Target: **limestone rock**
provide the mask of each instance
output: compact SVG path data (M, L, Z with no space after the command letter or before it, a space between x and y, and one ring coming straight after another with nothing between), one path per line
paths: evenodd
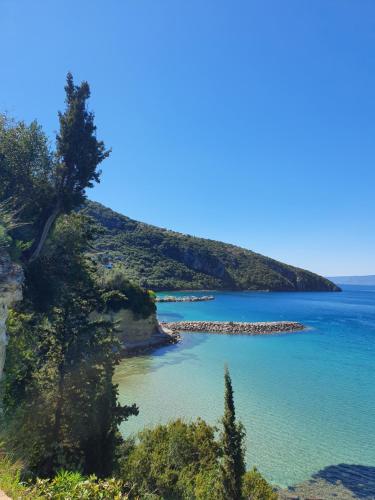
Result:
M6 329L6 323L8 315L8 310L13 304L22 299L22 286L24 277L22 267L12 262L7 252L0 250L0 379L1 379L3 371L5 360L7 340Z

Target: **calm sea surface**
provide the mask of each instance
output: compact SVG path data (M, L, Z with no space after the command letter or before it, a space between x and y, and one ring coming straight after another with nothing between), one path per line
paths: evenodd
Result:
M304 480L325 467L341 463L375 466L375 287L347 286L342 293L280 293L216 292L214 301L195 303L163 303L158 305L159 318L163 320L221 320L244 321L297 320L308 326L308 330L302 333L258 337L197 334L183 334L181 344L157 349L153 354L124 360L117 370L116 381L119 385L121 402L138 403L140 415L132 418L121 427L124 435L136 432L145 426L167 421L176 417L193 418L200 416L213 424L217 423L223 411L223 369L226 362L229 366L234 384L236 409L247 430L247 464L257 466L267 479L282 486L293 484Z

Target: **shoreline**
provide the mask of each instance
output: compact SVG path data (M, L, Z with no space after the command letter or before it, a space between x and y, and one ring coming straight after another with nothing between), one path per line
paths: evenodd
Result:
M131 357L144 354L152 351L160 347L176 344L180 339L180 335L176 332L162 326L159 322L157 330L153 336L142 341L129 343L125 345L123 345L121 351L124 358Z
M180 333L199 333L229 335L240 335L255 336L266 335L289 334L303 331L307 329L302 323L289 321L267 322L241 322L219 321L178 321L176 322L159 322L157 330L153 336L142 341L129 343L121 347L122 354L124 358L140 355L150 352L160 347L171 345L178 343L181 339Z
M185 332L196 333L210 333L242 335L264 335L280 333L291 333L304 330L306 328L302 323L290 321L266 322L242 322L220 321L179 321L175 322L161 322L160 324L163 329L167 329L175 333Z
M354 500L375 498L375 484L374 467L366 467L369 475L363 474L360 468L365 468L364 466L354 465L337 464L326 467L305 479L293 483L283 484L283 481L271 483L277 493L280 500L333 500L337 499L348 500ZM308 319L303 316L307 323L305 326L305 330L313 330L320 328L315 325L310 327ZM168 321L162 321L162 327L164 328L170 325ZM160 350L162 353L171 351L173 357L173 351L169 348ZM181 337L184 337L185 331L180 328L174 331L181 331ZM179 310L179 305L172 309L167 306L166 310ZM181 323L177 321L170 322L181 326ZM190 339L186 336L186 342ZM283 343L280 337L280 345ZM293 338L290 344L294 344ZM335 463L335 456L332 462ZM170 319L174 319L171 314ZM281 334L288 333L283 331ZM289 317L293 317L292 313ZM164 319L168 319L167 315Z

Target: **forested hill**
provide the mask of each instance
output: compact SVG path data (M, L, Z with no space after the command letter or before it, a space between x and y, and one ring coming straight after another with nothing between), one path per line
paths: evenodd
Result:
M100 262L105 263L124 262L130 279L144 287L156 290L200 289L261 290L290 291L340 291L339 287L321 276L277 261L237 246L207 239L194 237L139 222L117 213L98 203L89 201L84 210L96 220L101 229L100 234L95 243L95 253Z

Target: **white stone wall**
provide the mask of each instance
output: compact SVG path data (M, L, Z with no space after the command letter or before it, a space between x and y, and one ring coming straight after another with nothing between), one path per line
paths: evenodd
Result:
M1 380L5 361L7 340L6 329L6 323L9 309L13 304L22 299L22 294L23 272L21 267L11 262L8 254L4 251L0 251L0 378Z

